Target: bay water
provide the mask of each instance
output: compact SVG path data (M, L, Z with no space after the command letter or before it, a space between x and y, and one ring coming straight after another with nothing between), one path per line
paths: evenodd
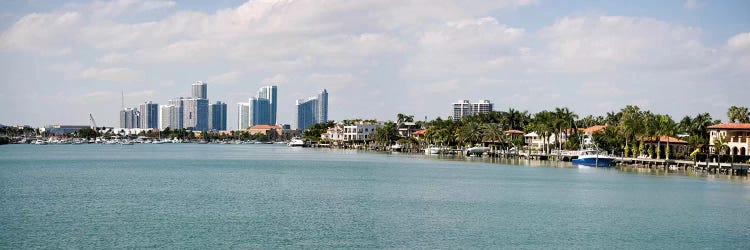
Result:
M446 159L421 155L394 154L328 149L291 148L282 145L146 144L138 145L0 145L0 249L54 248L368 248L501 248L524 249L579 248L674 249L714 248L719 249L750 249L750 184L746 178L723 178L681 175L658 175L631 173L612 169L517 165L488 162L482 160Z

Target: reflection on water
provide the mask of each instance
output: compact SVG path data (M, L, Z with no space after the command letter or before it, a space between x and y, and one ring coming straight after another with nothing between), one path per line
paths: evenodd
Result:
M723 174L716 174L703 171L696 171L692 169L676 168L678 169L651 168L627 166L619 166L607 168L596 168L581 166L576 166L569 162L559 161L552 161L532 160L517 158L502 158L469 156L451 155L433 155L415 154L399 153L398 152L389 154L406 156L408 157L438 159L443 160L467 162L488 163L495 164L534 167L572 168L577 168L597 170L606 170L619 171L625 173L644 175L661 176L685 176L699 178L705 178L713 180L717 180L737 182L750 182L749 176L734 176Z

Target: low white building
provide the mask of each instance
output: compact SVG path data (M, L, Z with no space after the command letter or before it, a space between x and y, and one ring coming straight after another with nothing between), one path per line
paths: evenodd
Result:
M563 133L557 138L555 137L555 133L551 133L547 140L545 141L543 136L540 135L536 132L531 132L525 135L524 134L524 139L526 146L527 144L528 149L535 150L541 150L547 146L547 148L556 148L559 144L563 144L567 141L567 137L565 133ZM558 139L560 140L558 143Z
M343 141L344 139L344 129L342 125L340 124L336 124L336 125L332 127L327 129L326 133L321 134L321 139L326 140L335 141L333 142Z
M382 126L383 124L358 122L354 124L346 125L344 127L343 133L344 141L367 141L372 140L371 135L376 132L376 130Z
M583 139L582 144L586 147L594 145L593 136L594 134L599 132L603 132L606 127L605 125L597 125L583 129L578 130L583 133Z
M714 154L718 154L714 146L716 141L720 138L723 137L726 143L726 148L724 148L722 154L738 156L745 156L750 155L749 151L750 147L750 123L725 123L723 124L719 124L707 127L710 137L709 146L710 153Z

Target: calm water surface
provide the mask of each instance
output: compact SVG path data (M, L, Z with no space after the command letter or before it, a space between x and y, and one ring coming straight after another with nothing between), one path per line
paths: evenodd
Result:
M627 173L611 169L588 169L520 166L438 159L424 156L293 148L274 145L182 145L9 145L0 147L0 248L22 249L33 248L301 248L523 248L538 249L561 248L693 249L697 248L750 249L750 182L685 176L664 176Z

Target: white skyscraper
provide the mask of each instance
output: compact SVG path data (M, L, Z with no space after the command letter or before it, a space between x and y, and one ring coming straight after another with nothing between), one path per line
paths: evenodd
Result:
M325 89L316 96L308 98L306 101L301 99L296 101L296 105L297 129L302 130L306 129L314 124L319 123L327 122L328 114L328 94Z
M160 105L160 113L159 126L160 130L165 130L163 129L169 128L173 130L175 129L179 129L181 125L179 125L181 118L180 110L178 106L174 105Z
M277 107L277 86L273 85L265 86L260 88L257 94L257 98L255 100L255 110L251 109L255 118L254 125L261 124L272 125L276 125ZM250 102L253 103L252 99Z
M207 84L201 81L196 81L192 86L192 97L195 99L207 99Z
M237 128L238 130L242 130L246 129L251 126L250 119L250 104L248 103L238 103L237 106L238 113L237 114L238 127Z
M493 111L493 103L487 100L480 100L476 103L470 103L469 100L460 100L453 104L453 120L457 121L461 119L462 117L474 115L481 113L488 113Z

